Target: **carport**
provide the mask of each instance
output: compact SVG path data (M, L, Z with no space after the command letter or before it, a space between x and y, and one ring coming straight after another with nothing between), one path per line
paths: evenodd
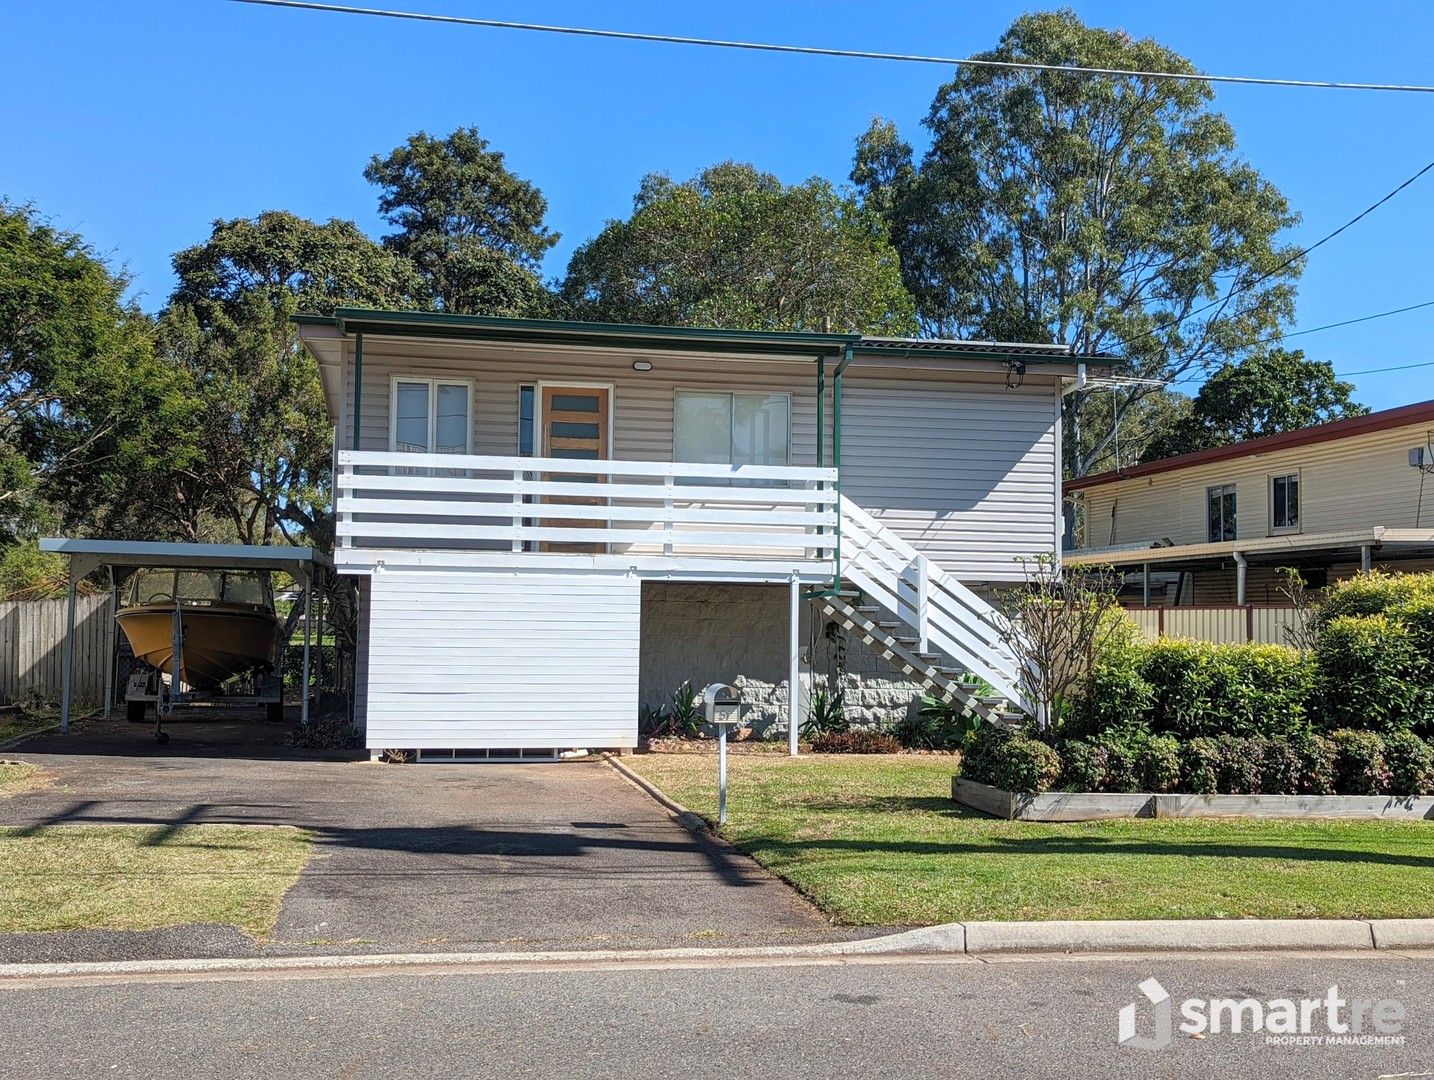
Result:
M316 620L321 644L324 620L322 587L325 573L332 571L331 559L312 548L270 545L238 545L61 538L42 538L39 543L40 550L66 555L69 559L66 630L64 644L60 733L68 734L72 699L77 582L102 567L108 573L109 599L104 715L110 717L114 698L116 586L116 572L150 568L233 571L283 571L302 582L305 592L304 642L302 668L301 723L308 723L312 625ZM319 598L317 619L308 618L315 589Z

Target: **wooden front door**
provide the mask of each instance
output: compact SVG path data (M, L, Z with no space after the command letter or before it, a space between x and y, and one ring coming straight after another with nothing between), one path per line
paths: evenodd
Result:
M541 398L541 457L584 460L604 460L608 459L610 392L608 388L543 386ZM604 553L607 545L568 542L544 542L541 550L574 553ZM602 523L588 519L543 519L542 526L568 528L601 527ZM544 501L566 505L602 505L605 499L554 495ZM602 477L586 474L548 473L542 479L567 482L598 482Z

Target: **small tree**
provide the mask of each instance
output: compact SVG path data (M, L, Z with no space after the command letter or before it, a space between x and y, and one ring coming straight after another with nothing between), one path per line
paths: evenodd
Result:
M1078 685L1082 682L1098 657L1108 649L1130 639L1130 621L1120 616L1117 599L1122 576L1110 568L1093 568L1063 572L1055 556L1043 555L1021 561L1025 577L1022 584L1004 594L1001 605L1012 626L1007 640L1020 670L1021 687L1035 709L1038 726L1045 731L1053 727Z

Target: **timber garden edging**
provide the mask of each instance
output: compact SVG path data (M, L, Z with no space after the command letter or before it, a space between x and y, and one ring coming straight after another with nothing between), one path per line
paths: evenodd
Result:
M1011 792L953 775L952 794L953 801L1002 819L1044 822L1067 822L1144 817L1151 818L1245 817L1270 819L1318 817L1360 819L1434 820L1434 796L1288 795L1244 795L1054 792L1035 794Z

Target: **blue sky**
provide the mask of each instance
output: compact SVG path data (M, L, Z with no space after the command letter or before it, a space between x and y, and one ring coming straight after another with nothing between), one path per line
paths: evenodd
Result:
M56 1L6 4L0 20L6 55L0 78L0 198L33 203L59 225L78 230L133 275L142 305L155 310L171 290L170 254L205 237L210 220L280 208L316 218L348 217L378 236L375 192L360 175L367 159L421 128L439 134L473 122L550 201L550 224L563 235L546 268L560 274L573 247L627 209L642 174L655 169L683 177L726 157L752 161L792 182L817 173L844 181L856 136L876 114L895 118L908 138L922 146L921 118L948 71L933 66L757 54L432 25L250 7L213 0ZM1434 84L1434 3L1158 3L1074 3L1085 21L1156 38L1210 72ZM1244 156L1276 184L1304 216L1289 240L1306 243L1334 228L1434 157L1434 96L1225 86L1216 101L1234 124ZM990 1L961 3L726 2L722 4L507 2L394 0L384 5L475 16L893 51L964 55L988 48L1027 5ZM1298 326L1308 327L1434 299L1434 178L1434 173L1312 256L1300 289ZM1432 361L1434 308L1291 341L1346 371ZM1434 366L1353 378L1365 403L1382 408L1434 396Z

